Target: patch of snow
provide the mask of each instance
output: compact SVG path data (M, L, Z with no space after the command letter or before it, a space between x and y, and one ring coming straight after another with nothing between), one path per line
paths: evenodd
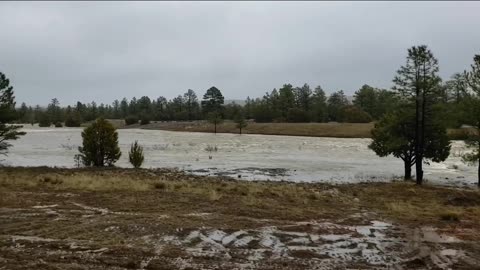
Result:
M34 206L31 208L38 209L53 208L58 206L58 204L55 204L51 205L40 205Z

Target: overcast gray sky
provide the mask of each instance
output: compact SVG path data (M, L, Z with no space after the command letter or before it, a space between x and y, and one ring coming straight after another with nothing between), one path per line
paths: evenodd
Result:
M18 103L47 104L51 98L57 97L62 105L73 104L76 100L109 103L115 99L147 96L155 98L161 95L171 98L192 88L200 98L207 88L214 85L222 91L227 99L241 99L259 96L288 82L296 86L306 82L312 86L321 85L328 93L342 89L350 95L363 84L389 88L395 72L405 61L407 49L414 45L427 44L439 60L441 76L446 80L455 72L464 70L472 63L474 54L480 54L480 2L224 2L0 2L0 70L10 78L15 90Z

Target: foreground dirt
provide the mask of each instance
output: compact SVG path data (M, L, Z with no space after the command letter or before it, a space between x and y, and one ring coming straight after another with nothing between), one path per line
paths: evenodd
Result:
M0 168L0 269L346 269L478 269L480 264L480 193L475 190L452 189L428 186L418 187L409 183L375 183L348 185L303 184L235 181L225 178L190 176L178 171L111 169L100 170L31 168Z

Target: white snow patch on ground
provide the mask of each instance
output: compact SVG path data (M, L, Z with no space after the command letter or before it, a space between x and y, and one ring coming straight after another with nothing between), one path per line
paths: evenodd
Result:
M54 205L40 205L34 206L31 208L38 209L53 208L59 206L56 204L52 204Z
M292 252L299 251L307 251L322 257L321 262L318 269L347 266L353 262L364 263L368 265L388 268L414 258L407 254L416 248L420 250L428 250L428 254L419 253L419 256L431 256L431 260L437 268L448 269L463 253L454 249L443 249L427 248L428 244L445 243L451 243L458 240L438 234L432 229L426 228L408 241L389 234L390 230L397 229L392 224L380 221L372 221L370 225L362 225L356 226L335 224L327 222L309 223L313 233L285 230L292 226L275 227L275 226L264 227L254 230L240 230L232 233L228 233L219 229L204 229L191 231L188 235L181 237L174 235L167 235L160 238L160 244L172 244L189 246L185 250L194 257L199 256L217 257L227 260L236 253L240 254L251 263L255 261L283 258L288 259L294 259Z

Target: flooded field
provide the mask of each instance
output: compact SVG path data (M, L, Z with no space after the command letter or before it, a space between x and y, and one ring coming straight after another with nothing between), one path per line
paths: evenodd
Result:
M122 156L116 165L122 167L130 167L128 160L129 145L136 140L144 146L145 160L144 167L150 168L165 167L174 167L200 175L225 175L243 179L304 181L313 182L341 182L386 181L396 178L401 178L403 173L403 164L401 160L392 157L382 158L378 157L367 147L371 139L316 138L310 137L221 134L176 132L155 130L121 129L118 134ZM16 166L42 166L75 167L74 157L81 142L81 128L49 128L25 127L27 135L14 142L9 154L2 162L7 165ZM451 155L447 161L439 164L435 163L425 166L425 175L427 180L437 184L458 185L473 185L476 181L476 168L465 165L459 155L465 151L463 142L453 141Z

